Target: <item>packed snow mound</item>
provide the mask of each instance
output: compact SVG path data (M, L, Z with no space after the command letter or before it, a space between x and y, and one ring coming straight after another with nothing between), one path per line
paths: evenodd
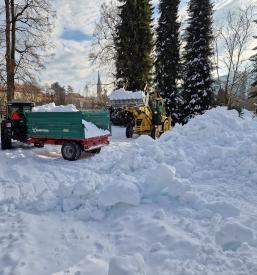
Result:
M228 221L222 226L216 234L216 240L217 244L221 245L224 251L225 250L237 250L244 243L252 244L254 241L254 234L252 230L251 229L236 222L230 221Z
M108 275L146 275L145 270L145 264L144 259L141 254L136 254L132 256L130 256L126 255L113 258L110 260L109 269Z
M103 149L101 154L92 157L86 155L76 163L68 163L62 159L58 148L51 146L31 150L26 147L0 152L1 171L0 176L0 212L2 223L0 230L0 273L15 267L14 274L42 275L68 271L72 274L87 274L87 264L93 272L101 274L128 274L167 275L171 272L175 275L205 275L213 274L226 275L257 274L257 201L257 119L249 112L245 110L242 119L235 111L220 107L207 111L204 115L195 117L186 126L176 125L173 130L162 135L160 139L155 141L146 136L128 140L121 136L121 129L113 128L111 144ZM90 255L95 255L92 260L81 260ZM12 236L6 234L12 228ZM13 242L9 245L10 240L17 240Z
M34 107L32 110L32 112L77 112L78 110L76 109L75 105L71 104L67 105L64 105L56 106L54 102L45 105Z
M115 90L110 94L109 99L110 100L123 100L140 99L144 99L145 95L146 94L142 91L138 91L132 92L134 91L128 91L122 88L122 89Z
M85 138L90 138L97 137L105 135L110 135L110 132L108 130L104 130L99 128L94 124L90 122L88 122L84 120L82 120L82 124L84 125Z
M51 275L107 275L108 265L105 261L98 259L97 259L90 255L91 256L88 256L77 264L64 271L58 272Z

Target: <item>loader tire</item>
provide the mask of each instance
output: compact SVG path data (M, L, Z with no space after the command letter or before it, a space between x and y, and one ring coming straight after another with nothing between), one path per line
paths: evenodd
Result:
M79 159L81 155L81 149L79 145L75 142L65 142L62 146L61 152L64 159L70 161L74 161Z
M160 133L158 127L156 127L154 126L151 131L151 137L155 140L159 138L160 137Z
M170 120L166 119L163 124L163 133L169 131L171 127L171 125L169 125L169 121Z
M128 138L132 138L134 133L133 127L134 128L132 125L128 125L126 128L126 137Z
M8 138L5 127L1 127L1 149L4 150L11 149L12 147L12 140L9 138Z

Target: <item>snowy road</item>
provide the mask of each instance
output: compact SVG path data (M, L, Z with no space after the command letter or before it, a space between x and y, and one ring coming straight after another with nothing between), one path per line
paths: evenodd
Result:
M217 275L246 275L257 274L257 187L257 123L247 112L244 119L238 118L235 112L229 112L223 109L209 111L205 116L196 118L185 127L178 127L171 133L165 134L157 143L146 137L130 140L124 138L124 129L114 128L112 142L98 155L94 156L86 154L77 162L68 162L62 159L59 147L49 146L39 149L18 145L13 150L0 152L0 274L7 275L80 275Z

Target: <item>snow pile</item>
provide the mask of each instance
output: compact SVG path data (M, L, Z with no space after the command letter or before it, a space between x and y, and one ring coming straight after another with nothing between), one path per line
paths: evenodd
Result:
M67 105L64 105L56 106L54 102L44 105L35 107L31 110L34 112L76 112L78 111L75 106L76 105L71 104Z
M91 157L87 156L75 163L68 163L62 159L58 148L49 145L42 149L19 148L0 153L1 170L0 179L0 217L2 222L0 228L0 274L8 275L8 270L14 274L57 274L152 275L158 274L165 275L207 275L211 274L228 275L257 274L257 207L256 203L257 191L257 119L249 112L245 111L243 118L239 118L237 111L228 111L224 108L216 108L196 117L183 127L178 125L170 132L163 134L157 142L146 136L131 140L121 138L121 130L113 129L112 143L103 150L101 154ZM9 237L10 227L13 233Z
M90 138L97 137L105 135L110 135L110 132L108 130L104 130L99 128L94 124L90 122L88 122L84 120L82 120L82 124L84 125L85 138Z
M110 261L109 270L108 275L146 275L145 271L145 265L143 257L139 254L136 254L132 256L121 256L113 258Z
M114 90L109 97L109 100L113 101L116 100L129 100L133 99L135 100L140 99L144 99L145 95L146 94L142 91L138 91L132 92L134 91L128 91L122 88L123 89Z

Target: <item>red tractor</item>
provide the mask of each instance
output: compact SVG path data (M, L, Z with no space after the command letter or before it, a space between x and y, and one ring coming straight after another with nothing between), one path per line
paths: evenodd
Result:
M6 118L2 121L1 126L1 146L2 150L9 149L11 149L12 145L12 140L16 140L22 142L26 142L27 138L27 130L25 118L25 112L31 112L32 108L34 107L34 103L33 103L29 101L17 101L15 100L7 103L7 113Z

